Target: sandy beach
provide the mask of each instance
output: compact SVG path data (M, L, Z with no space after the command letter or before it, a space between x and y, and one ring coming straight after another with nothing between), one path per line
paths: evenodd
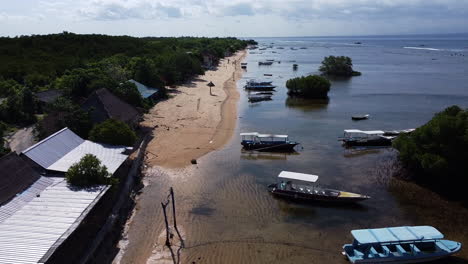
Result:
M237 102L240 96L236 88L236 81L241 75L240 61L245 57L245 51L241 51L232 56L222 60L216 70L211 70L196 78L191 83L178 87L170 92L173 97L168 100L159 103L144 116L143 126L154 128L154 139L148 144L146 164L150 166L159 166L167 168L176 168L191 165L190 160L198 158L211 151L222 147L231 137L236 124L237 114ZM211 81L215 85L212 89L212 95L207 84Z
M136 197L136 205L132 216L128 222L119 246L120 250L113 263L172 263L172 259L168 251L164 246L164 223L162 210L159 202L165 199L167 187L173 186L177 194L182 186L183 178L193 176L193 171L197 166L191 164L191 159L197 159L210 152L223 147L231 138L236 127L237 119L237 103L239 99L239 93L236 88L236 83L243 73L240 64L247 51L240 51L232 56L221 60L216 70L207 71L204 75L196 77L192 82L172 90L170 99L159 103L145 115L142 125L153 129L154 137L147 147L142 193ZM186 187L190 190L182 191L196 198L197 186ZM184 211L185 207L192 205L189 201L184 201L184 205L179 204L180 210ZM212 87L212 96L207 85L211 80L216 86ZM178 227L184 229L183 224Z

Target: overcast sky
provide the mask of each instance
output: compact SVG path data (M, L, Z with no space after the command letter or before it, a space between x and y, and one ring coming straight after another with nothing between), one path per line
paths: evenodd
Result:
M234 36L241 37L264 36L313 36L435 33L447 33L468 32L468 0L184 0L4 0L0 0L0 35L7 36L53 33L68 31L78 33L98 33L116 35L151 36Z

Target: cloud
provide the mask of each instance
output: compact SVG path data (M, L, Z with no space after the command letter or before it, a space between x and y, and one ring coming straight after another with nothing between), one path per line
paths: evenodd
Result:
M115 0L93 0L88 7L82 7L77 10L78 15L89 19L100 20L115 20L138 19L143 19L147 20L152 19L179 18L183 16L180 7L168 5L160 2L147 0L143 1Z
M251 4L247 3L239 3L234 5L226 7L222 12L222 14L229 16L240 16L238 15L250 16L255 15L255 13L254 9Z

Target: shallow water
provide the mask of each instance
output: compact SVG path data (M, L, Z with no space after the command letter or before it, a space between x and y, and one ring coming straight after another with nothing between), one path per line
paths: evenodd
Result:
M387 130L413 128L425 123L437 112L454 103L468 108L468 37L462 35L445 39L437 36L412 38L281 38L259 39L260 46L274 46L263 51L256 50L246 58L248 68L238 86L241 96L237 131L231 142L222 149L211 153L198 160L197 166L170 174L159 175L162 183L152 189L163 192L170 184L176 191L178 222L186 232L186 248L182 250L183 263L346 263L340 252L342 245L351 241L350 229L405 225L434 225L450 239L468 243L468 229L464 222L468 215L468 210L453 202L446 201L435 194L418 186L389 179L386 165L396 154L389 149L375 149L364 151L344 150L337 139L346 128ZM272 197L265 187L275 181L281 169L320 175L319 183L325 186L369 195L373 198L354 206L314 205L288 202ZM288 78L316 72L323 57L329 55L346 55L352 58L356 69L364 75L346 80L333 80L328 103L307 102L287 98L285 84ZM289 134L291 139L302 143L297 154L252 153L241 151L239 132L252 132ZM272 101L249 104L242 87L249 78L270 79L278 86ZM438 263L467 263L468 253L465 249L455 258ZM351 114L368 113L372 117L368 120L356 122L351 120ZM257 62L266 59L281 61L270 66L258 66ZM293 72L292 63L300 64L298 70ZM264 73L273 74L264 78ZM419 47L410 49L403 47Z

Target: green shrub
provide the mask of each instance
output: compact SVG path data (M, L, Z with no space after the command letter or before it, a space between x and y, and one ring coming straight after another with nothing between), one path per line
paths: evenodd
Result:
M110 176L107 170L106 166L102 165L99 159L95 156L91 154L86 154L81 160L70 167L66 173L65 177L66 177L68 183L75 186L84 187L95 185L106 184L110 183Z
M123 122L113 119L109 119L101 123L94 126L90 133L89 139L92 141L108 144L117 145L128 146L132 146L135 142L137 137L135 133L128 125Z
M286 86L288 90L288 95L295 96L312 99L327 99L331 84L326 78L316 75L311 75L306 77L300 77L291 79L286 82Z
M329 57L325 57L319 69L319 71L326 75L347 77L356 76L362 75L361 74L361 73L353 70L352 66L353 68L352 60L350 57L342 56L327 56Z
M412 171L417 180L427 183L438 188L454 190L465 185L461 184L466 180L468 169L468 110L463 110L457 106L452 106L437 114L429 122L417 129L411 134L399 136L394 142L393 146L399 150L399 159L403 165Z

